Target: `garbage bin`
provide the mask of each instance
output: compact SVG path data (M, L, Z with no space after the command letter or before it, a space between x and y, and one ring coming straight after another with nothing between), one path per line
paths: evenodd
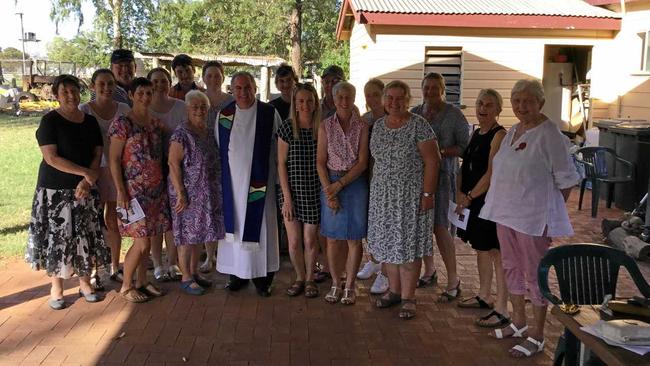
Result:
M594 126L599 129L598 146L606 147L616 151L616 137L611 130L611 128L619 124L630 120L620 119L602 119L594 122ZM614 160L611 156L607 156L606 160L607 170L611 175L615 174L615 165ZM601 189L600 198L606 200L608 193L606 189Z
M646 121L636 121L634 122L624 122L616 125L610 128L609 132L615 136L616 142L615 149L618 156L635 164L635 171L634 182L623 184L617 184L615 190L615 206L624 210L632 210L647 191L650 174L650 168L648 161L650 154L650 123ZM615 169L623 169L621 166Z

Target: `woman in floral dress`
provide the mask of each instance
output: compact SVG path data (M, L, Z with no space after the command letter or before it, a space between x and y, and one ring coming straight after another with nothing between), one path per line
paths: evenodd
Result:
M110 150L110 167L117 192L117 207L129 208L131 199L136 199L144 212L145 217L130 224L124 220L119 223L120 235L134 238L134 244L125 256L123 281L120 293L125 300L132 302L143 302L152 297L162 296L162 292L151 283L146 283L146 264L142 261L149 252L152 242L159 239L170 226L167 208L167 197L162 177L162 128L160 121L151 117L148 108L151 102L153 90L151 82L145 78L135 78L130 87L129 96L133 103L133 109L126 116L122 116L113 121L109 129L111 139ZM134 289L132 282L136 266L138 271Z
M212 283L198 276L198 264L201 246L208 243L215 244L225 236L220 177L220 163L213 133L214 129L208 127L207 120L210 103L208 98L202 91L192 90L185 95L187 107L187 120L176 128L170 139L169 160L170 171L168 188L172 215L174 240L179 252L179 262L182 274L181 287L188 295L202 295L205 288L211 287Z

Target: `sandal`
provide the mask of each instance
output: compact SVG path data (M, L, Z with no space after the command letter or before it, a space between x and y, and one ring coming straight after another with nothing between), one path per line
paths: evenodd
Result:
M286 294L291 297L293 297L302 294L305 289L305 281L296 281L286 290Z
M317 286L314 281L306 281L305 284L305 289L304 291L305 297L309 298L313 298L318 297L319 294L319 290Z
M340 287L332 286L327 295L326 293L325 300L329 303L334 304L339 302L341 298L341 294L342 290Z
M95 291L104 291L105 289L104 285L103 284L101 281L100 276L97 274L96 274L90 278L90 284L94 292Z
M356 301L356 292L354 288L347 288L344 290L344 294L340 301L341 301L342 304L347 305L353 305Z
M161 267L156 267L154 270L154 279L158 282L166 282L170 281L170 278L168 272Z
M509 318L500 313L493 309L490 313L475 320L475 325L482 327L489 328L502 327L508 325L511 321ZM487 321L496 316L497 321L493 322Z
M199 269L200 272L205 274L208 273L212 272L212 271L215 267L215 262L207 259L202 263Z
M422 288L434 286L437 284L437 271L434 271L432 275L430 276L423 276L418 279L416 287L418 288Z
M123 270L121 269L117 270L119 271L113 272L110 276L110 280L121 283L123 282Z
M204 294L205 293L205 289L193 280L189 280L187 281L181 281L180 284L181 289L187 294L190 295L199 296ZM199 287L194 287L191 285L195 284Z
M493 309L493 304L489 303L488 303L479 296L473 296L475 297L470 297L462 299L456 304L460 308L467 308L488 309Z
M160 289L155 286L151 283L150 282L145 285L136 289L140 292L150 297L160 297L164 295L165 293Z
M121 292L120 291L120 296L125 300L129 302L136 303L141 303L145 302L149 300L149 297L144 294L143 294L134 288L131 288L125 291Z
M526 357L529 357L537 353L542 352L546 341L542 340L541 342L531 337L527 337L525 341L520 344L516 345L510 349L511 353L511 356L516 357L523 357L515 355L512 351L518 351ZM524 345L528 344L535 346L532 350Z
M170 280L171 281L180 281L182 277L182 273L177 265L169 265L167 273Z
M497 329L494 330L494 336L496 339L513 338L522 338L529 327L526 325L521 328L516 328L518 327L513 324L515 323L510 323L508 327ZM509 328L513 329L513 333L508 335L504 334L503 330Z
M460 278L457 285L454 288L443 291L439 296L437 300L438 303L448 303L453 301L459 297L461 293L460 285L461 283Z
M387 292L387 293L376 300L376 307L379 308L387 308L395 305L401 303L402 299L400 294L397 294L390 291Z
M402 319L407 320L414 318L416 314L416 299L402 299L401 301L401 305L399 313L399 317Z

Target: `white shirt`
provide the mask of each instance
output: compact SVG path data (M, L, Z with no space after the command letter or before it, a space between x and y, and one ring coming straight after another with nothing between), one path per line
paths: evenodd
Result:
M502 141L499 151L494 157L490 185L480 217L492 221L528 235L553 237L574 235L563 197L560 190L572 187L579 183L580 178L569 153L569 141L551 120L547 120L527 131L513 144L512 140L519 124L512 127Z
M102 134L103 142L103 152L100 165L102 167L108 167L108 160L109 148L110 140L108 136L108 130L112 121L121 116L128 114L131 109L126 103L117 102L118 106L116 111L113 117L106 120L100 117L91 107L90 103L86 103L80 104L78 108L83 112L90 115L94 116L97 120Z

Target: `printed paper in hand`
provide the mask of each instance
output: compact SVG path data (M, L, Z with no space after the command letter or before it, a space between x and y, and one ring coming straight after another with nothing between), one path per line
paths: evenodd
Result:
M138 201L134 197L129 203L129 207L126 209L119 207L116 208L118 218L119 218L124 225L129 225L142 219L146 216L145 215Z
M465 230L467 226L467 223L469 218L470 210L466 208L462 210L462 214L458 215L456 212L457 204L450 200L449 202L448 217L451 223L458 228Z

